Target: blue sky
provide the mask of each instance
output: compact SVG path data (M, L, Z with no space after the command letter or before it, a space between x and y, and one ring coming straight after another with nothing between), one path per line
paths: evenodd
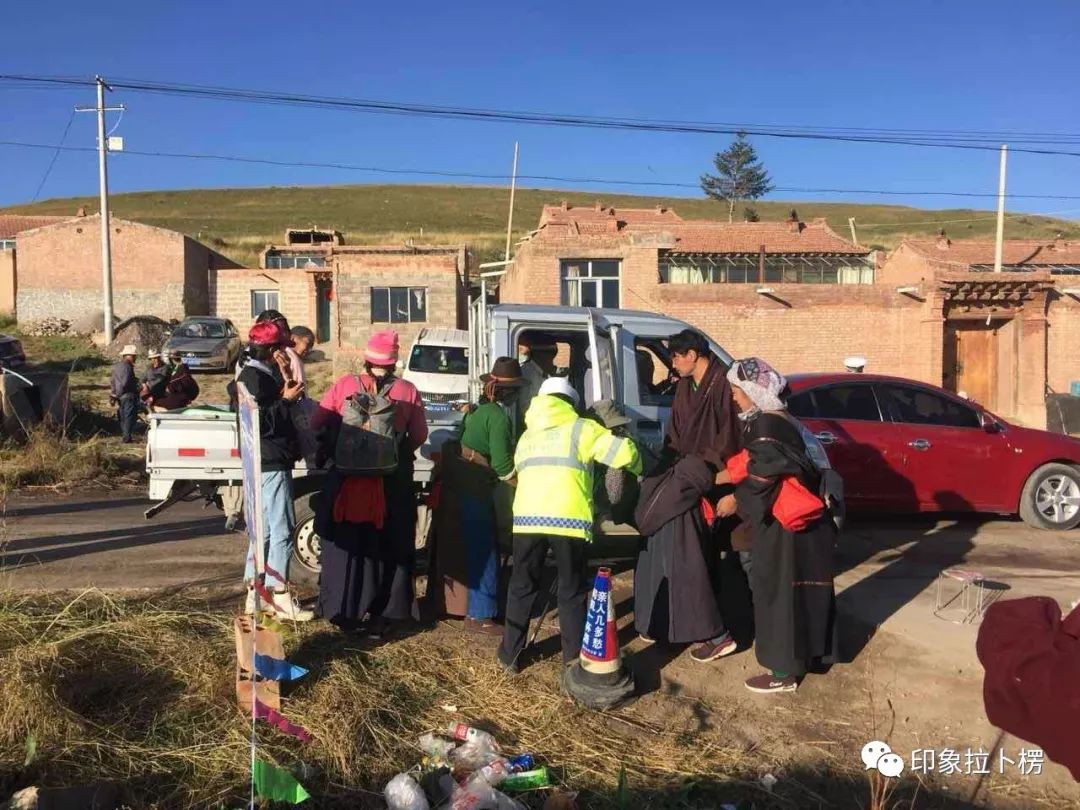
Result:
M1080 132L1074 57L1080 29L1080 4L1070 0L1040 2L820 0L813 4L723 3L442 2L313 4L193 0L183 3L118 0L96 6L64 0L49 4L12 3L5 11L0 73L120 77L463 106L752 124ZM109 97L129 107L118 129L130 149L239 155L264 158L507 174L514 140L521 141L521 173L694 182L726 137L638 133L422 119L238 104L124 92ZM995 192L996 153L760 139L754 142L778 186ZM168 188L424 181L326 169L285 168L121 155L110 162L114 192ZM74 104L92 104L92 90L37 90L0 84L0 140L58 143ZM1010 160L1009 191L1022 194L1080 194L1080 158L1016 155ZM46 171L51 152L0 146L0 206L29 201ZM96 161L90 153L63 153L50 176L41 198L96 193ZM777 193L776 199L833 199L992 208L993 200ZM1009 208L1080 216L1080 200L1023 200ZM94 145L93 115L77 115L66 138L68 146Z

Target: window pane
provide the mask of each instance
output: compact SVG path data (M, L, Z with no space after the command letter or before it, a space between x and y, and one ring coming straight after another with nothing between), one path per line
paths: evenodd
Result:
M778 282L782 281L782 268L778 265L767 261L764 272L764 282Z
M604 280L602 283L602 299L601 306L608 308L619 308L619 280Z
M411 322L426 322L426 288L409 288L409 318Z
M390 297L390 319L391 323L407 323L409 320L409 289L404 287L393 287L389 289Z
M814 392L815 408L815 417L823 419L858 420L863 421L881 421L880 413L874 392L869 384L841 386L819 389Z
M597 297L597 282L590 280L583 280L577 282L580 289L580 306L587 307L594 307L598 306Z
M389 322L390 318L389 313L389 292L388 288L371 288L371 323L384 323Z
M597 277L618 278L620 262L617 260L593 260L591 263L591 271L590 276Z
M787 404L789 413L794 416L800 418L812 418L816 415L814 405L812 392L805 392L790 397Z
M973 409L924 389L899 386L887 386L882 389L890 406L894 419L905 423L970 428L980 428L979 417Z

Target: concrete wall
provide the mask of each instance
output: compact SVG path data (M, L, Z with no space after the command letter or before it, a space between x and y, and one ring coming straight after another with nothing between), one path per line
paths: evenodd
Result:
M0 314L11 314L15 312L16 308L17 282L16 269L16 255L14 250L0 250Z
M315 320L314 303L315 294L313 277L304 271L295 269L270 270L252 269L216 269L209 272L209 312L215 316L231 319L244 336L254 321L251 294L253 290L277 290L279 294L279 308L292 325L307 325L313 329Z
M335 310L333 314L335 358L343 368L352 365L373 332L389 329L398 331L403 356L420 330L426 327L465 328L464 250L451 253L365 253L339 254L334 257L334 294ZM425 323L371 323L371 287L424 287L427 291Z

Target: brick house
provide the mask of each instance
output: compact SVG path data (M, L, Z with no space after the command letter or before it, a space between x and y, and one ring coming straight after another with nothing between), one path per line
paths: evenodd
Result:
M212 273L210 286L211 312L231 319L239 326L250 323L261 309L277 308L295 325L309 325L323 345L345 364L361 352L371 332L386 328L395 328L405 349L423 326L462 328L467 320L467 248L458 246L376 245L372 246L344 245L339 233L335 237L269 247L262 252L259 269L230 269ZM289 234L306 233L292 229Z
M16 251L17 237L19 233L59 222L65 221L69 217L57 216L38 216L3 214L0 218L0 314L14 314L16 310L17 282Z
M1067 393L1080 376L1080 262L1080 244L1066 241L1007 240L1003 243L1002 272L994 273L995 247L993 240L950 240L943 230L936 239L904 239L878 270L881 284L900 289L917 289L926 300L927 316L940 325L941 342L929 348L937 354L940 372L935 382L953 391L963 392L990 408L1035 423L1042 423L1046 393Z
M545 206L538 227L520 242L513 262L499 285L502 302L598 306L650 310L682 319L714 338L735 356L760 355L785 372L840 371L845 355L865 355L869 371L906 377L962 391L1004 415L1035 425L1045 425L1044 387L1067 392L1069 380L1080 379L1080 357L1073 349L1080 338L1080 303L1055 285L1080 257L1080 246L1045 246L1036 253L1030 243L1007 243L1007 272L994 280L977 272L993 259L993 243L982 244L977 253L959 255L961 245L954 243L952 260L935 245L906 242L882 263L868 249L841 238L823 220L745 223L683 220L671 209ZM996 369L992 382L979 385L956 379L958 333L964 338L989 316L997 347L981 365Z
M234 262L184 234L110 216L113 295L113 309L118 319L138 315L153 315L166 319L209 313L209 273L216 268L237 266ZM99 214L74 218L21 232L18 237L17 311L20 321L33 321L50 315L73 320L102 309L102 282Z

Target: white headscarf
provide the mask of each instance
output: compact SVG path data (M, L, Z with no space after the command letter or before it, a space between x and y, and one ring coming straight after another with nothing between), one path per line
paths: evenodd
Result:
M735 361L729 370L727 376L729 383L743 391L755 405L751 410L740 413L739 418L745 421L753 418L763 411L781 411L787 409L780 397L781 392L785 389L787 382L785 377L760 358L749 358Z

